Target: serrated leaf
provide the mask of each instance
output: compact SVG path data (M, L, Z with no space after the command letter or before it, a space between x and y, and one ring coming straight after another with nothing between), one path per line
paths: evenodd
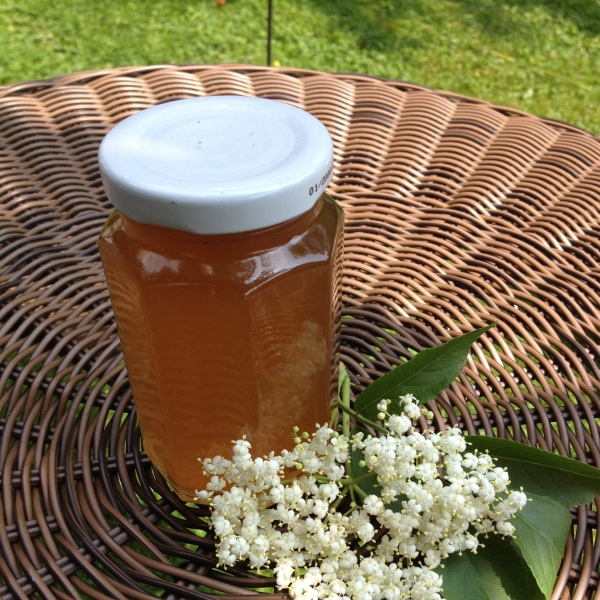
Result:
M590 503L600 492L600 469L583 463L514 441L486 436L466 436L466 440L470 445L469 449L476 449L482 452L488 451L498 465L508 469L512 489L518 489L522 487L525 492L547 497L567 507Z
M511 521L515 527L515 537L511 542L520 552L531 571L539 587L547 600L551 597L559 568L564 554L565 546L572 520L570 512L566 507L544 496L539 496L529 493L528 496L531 500Z
M394 400L406 394L414 394L420 403L426 403L447 388L458 376L463 368L472 345L482 334L489 330L492 325L471 332L453 339L437 347L423 350L407 362L371 383L357 398L354 405L354 410L369 419L376 420L378 412L377 405L382 399L389 399ZM395 407L391 405L388 410L393 413Z
M537 585L535 579L522 558L510 542L495 535L490 535L488 539L481 539L486 547L480 547L476 554L465 552L460 557L457 552L442 562L446 567L435 569L443 578L443 597L447 600L543 600L544 597Z

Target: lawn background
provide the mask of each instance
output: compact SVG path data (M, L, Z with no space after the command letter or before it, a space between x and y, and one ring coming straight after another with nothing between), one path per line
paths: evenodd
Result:
M337 72L356 72L409 81L476 97L572 123L600 134L600 0L344 0L275 0L273 59L282 65ZM214 0L0 0L0 84L55 76L66 72L126 65L237 62L265 64L266 0L228 0L224 6L217 6Z

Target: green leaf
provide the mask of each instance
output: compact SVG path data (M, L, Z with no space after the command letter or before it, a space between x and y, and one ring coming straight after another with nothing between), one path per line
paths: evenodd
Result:
M600 469L591 466L578 461L525 445L521 443L503 439L485 436L466 436L466 441L470 444L470 448L483 452L488 451L498 465L508 469L512 489L518 489L522 487L525 492L547 497L567 507L590 503L600 492Z
M354 410L369 419L376 420L378 412L377 405L382 399L396 400L401 396L412 393L420 403L426 403L444 390L457 378L464 366L471 346L483 333L489 330L492 326L488 326L471 332L453 339L437 347L423 350L407 362L371 383L357 398L354 406ZM396 412L392 404L387 411L391 413Z
M540 589L548 600L553 590L559 568L564 554L565 546L572 520L570 512L566 507L546 497L536 495L529 493L527 497L532 500L511 520L516 529L515 538L510 542L517 547L532 573Z
M443 578L443 597L447 600L543 600L543 596L525 562L510 542L495 535L491 535L486 539L481 540L485 546L479 548L476 555L468 551L459 556L457 552L442 562L446 567L435 569Z

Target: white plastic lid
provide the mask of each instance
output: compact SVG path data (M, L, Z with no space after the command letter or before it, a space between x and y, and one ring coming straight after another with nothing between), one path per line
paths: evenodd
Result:
M232 96L213 96L175 101L144 110L120 122L104 138L99 151L99 163L106 194L116 208L134 221L200 234L218 234L248 231L275 225L301 215L312 208L332 178L333 150L330 135L323 124L307 112L283 103L264 99Z

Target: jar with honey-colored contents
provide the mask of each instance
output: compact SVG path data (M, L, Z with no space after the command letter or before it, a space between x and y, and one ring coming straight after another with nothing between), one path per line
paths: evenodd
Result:
M306 112L285 104L264 99L233 97L207 97L172 102L142 111L118 124L101 143L99 161L106 194L115 207L100 235L99 247L141 429L145 451L176 492L185 500L193 499L195 490L206 484L199 458L231 455L232 441L246 435L256 456L293 448L293 426L309 432L328 420L330 403L336 395L341 293L342 211L324 192L332 174L332 141L324 125Z

